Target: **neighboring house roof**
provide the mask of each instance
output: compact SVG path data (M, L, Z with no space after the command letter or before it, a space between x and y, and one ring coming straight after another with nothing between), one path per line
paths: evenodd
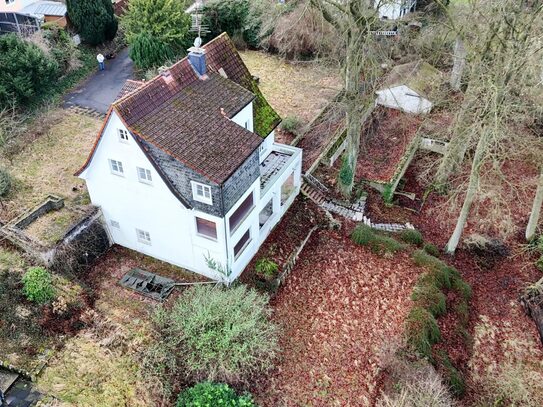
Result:
M219 185L225 182L236 169L240 167L262 142L262 138L230 120L234 116L255 99L255 95L239 84L234 78L246 81L244 70L249 73L235 50L224 53L219 58L216 54L232 41L224 34L205 46L209 68L208 75L204 78L199 78L187 58L176 63L166 72L147 82L127 81L119 93L119 98L113 103L108 116L115 110L142 147L144 151L171 188L174 174L168 174L168 168L160 169L157 149L202 175ZM85 164L76 175L81 173L90 163L103 131L102 129ZM227 73L228 79L213 71L221 68ZM221 43L222 47L208 47L213 43ZM236 57L240 60L232 64L230 59Z
M441 73L439 70L423 60L419 60L413 62L395 66L386 77L380 88L381 90L398 86L404 85L415 91L421 96L428 97L429 94L441 80Z
M38 1L25 7L20 12L26 14L38 15L57 16L61 17L65 15L67 11L66 5L60 2L52 1Z

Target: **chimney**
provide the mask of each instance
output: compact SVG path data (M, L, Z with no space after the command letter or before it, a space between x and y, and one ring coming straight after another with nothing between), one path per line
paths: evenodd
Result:
M191 64L200 77L205 76L207 71L206 62L205 49L201 48L202 41L200 37L197 37L194 42L194 46L189 49L188 59Z

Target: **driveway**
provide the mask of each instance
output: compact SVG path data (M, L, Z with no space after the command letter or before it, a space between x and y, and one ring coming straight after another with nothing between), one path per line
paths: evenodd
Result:
M75 90L64 97L64 107L77 106L91 109L102 113L106 113L109 107L121 89L126 80L133 77L133 63L128 55L128 48L124 48L115 59L105 61L106 67L104 71L97 71L86 81Z

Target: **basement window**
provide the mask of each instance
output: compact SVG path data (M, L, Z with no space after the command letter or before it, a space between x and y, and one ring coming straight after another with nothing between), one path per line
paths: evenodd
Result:
M139 242L142 243L149 245L151 244L151 240L149 232L138 229L136 229L137 237Z
M122 162L111 159L109 159L110 169L113 174L121 176L124 176L124 172Z
M234 257L236 261L238 257L239 257L248 246L250 244L251 240L250 234L250 230L249 228L234 247Z
M212 202L211 187L194 181L191 181L193 195L193 199L197 201L212 205Z
M197 233L202 236L208 238L215 240L217 239L217 234L216 223L212 221L197 217L196 216L196 221Z
M138 178L140 182L148 184L150 184L152 181L151 171L150 170L139 167L137 167Z

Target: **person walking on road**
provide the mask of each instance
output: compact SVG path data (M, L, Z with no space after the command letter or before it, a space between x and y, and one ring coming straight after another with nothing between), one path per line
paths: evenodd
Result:
M105 65L104 60L105 60L104 56L100 53L99 53L96 58L98 62L99 66L99 70L101 71L105 70Z

